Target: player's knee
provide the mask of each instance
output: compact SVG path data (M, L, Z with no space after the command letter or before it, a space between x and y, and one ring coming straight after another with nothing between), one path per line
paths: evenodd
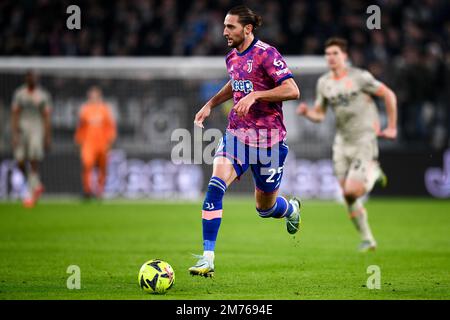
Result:
M94 169L93 164L89 163L84 163L82 168L85 173L91 172Z
M30 163L30 167L33 172L37 172L39 168L39 160L31 160Z
M346 201L351 203L353 202L362 195L360 191L356 188L345 188L344 191L344 197L346 200Z
M357 198L353 193L344 192L344 197L347 203L351 203L350 204L354 202Z
M23 172L27 171L26 170L26 168L25 161L23 160L21 160L17 162L17 165L19 169Z
M105 175L106 175L107 170L106 166L99 166L99 167L98 169L100 174Z

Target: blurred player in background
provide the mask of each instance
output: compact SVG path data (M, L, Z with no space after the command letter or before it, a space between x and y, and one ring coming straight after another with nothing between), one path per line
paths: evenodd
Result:
M231 79L219 92L206 103L196 115L193 123L203 128L203 121L210 115L211 109L232 98L234 99L234 106L228 115L229 122L226 133L220 143L214 159L212 176L209 183L202 210L203 240L204 252L195 266L188 269L192 275L211 276L214 272L214 253L216 240L222 217L222 200L229 185L251 168L255 184L256 211L262 218L285 218L288 233L293 234L298 231L300 222L300 202L296 198L289 200L277 195L283 172L283 166L289 149L285 143L286 130L283 122L282 101L299 98L299 90L283 58L275 48L255 38L253 31L262 24L261 17L245 6L239 6L231 9L225 17L223 34L229 47L233 48L226 57L226 66ZM270 157L270 162L263 163L260 156L264 153Z
M80 146L82 167L83 196L88 199L92 197L102 198L106 179L108 153L116 138L116 125L109 106L103 101L101 89L94 86L89 89L88 94L88 100L81 108L79 115L79 120L75 135L75 142ZM96 166L98 167L98 183L95 187L91 185L93 171Z
M38 83L36 74L31 71L27 71L25 78L25 84L20 87L15 91L12 104L12 144L14 156L19 168L25 177L27 190L23 194L23 205L26 207L33 207L40 196L44 192L44 187L40 179L39 170L39 165L44 157L44 149L49 150L51 143L51 125L50 121L51 109L51 97Z
M336 117L336 134L333 146L333 160L335 173L342 188L350 217L361 236L362 241L359 247L360 251L374 250L377 244L371 231L368 221L367 212L360 198L370 192L377 181L385 186L387 181L385 176L378 163L378 151L377 136L394 140L397 136L397 107L396 96L391 89L377 80L367 71L347 66L347 40L340 38L329 38L325 45L325 55L330 71L320 77L317 84L315 105L310 109L304 102L298 106L297 113L314 122L321 122L325 117L326 109L329 105L334 110ZM372 96L381 97L384 101L387 112L387 128L380 132L377 108Z

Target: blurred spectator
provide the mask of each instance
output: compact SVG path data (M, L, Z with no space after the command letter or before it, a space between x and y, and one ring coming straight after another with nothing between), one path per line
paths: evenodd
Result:
M353 65L367 68L391 85L399 94L401 138L408 141L424 139L437 146L450 139L450 114L448 106L449 83L450 3L445 0L380 0L370 1L342 0L336 1L290 0L261 2L254 0L247 0L246 4L263 16L263 25L256 35L280 49L284 55L323 54L323 43L327 37L334 35L344 36L349 40L351 61ZM113 1L89 0L69 1L51 1L1 0L0 5L0 56L157 56L224 55L228 50L222 37L223 19L227 10L242 1L230 0L209 1L205 0L188 1L174 0L121 0ZM64 26L67 18L66 9L71 3L80 6L82 13L82 29L70 31ZM367 7L373 3L381 7L381 30L370 30L366 28Z

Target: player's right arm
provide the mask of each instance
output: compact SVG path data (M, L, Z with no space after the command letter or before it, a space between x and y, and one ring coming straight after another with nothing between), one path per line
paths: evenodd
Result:
M325 104L326 106L326 100L321 91L321 82L320 78L316 86L316 98L315 103L313 108L309 108L306 103L300 103L296 111L300 115L301 115L314 122L321 122L325 119L326 111Z
M231 84L231 79L223 86L219 92L210 99L200 110L196 115L194 120L194 124L204 129L203 122L210 114L211 109L219 105L232 98L233 94Z
M309 108L307 104L305 103L300 103L297 109L297 114L301 115L305 117L309 120L313 122L321 122L325 119L326 111L320 104L316 104L313 108Z
M84 141L84 137L86 128L85 113L85 106L83 105L80 110L79 114L78 121L75 133L74 138L76 144L81 145Z
M11 115L12 141L12 145L14 149L18 145L20 136L19 123L20 113L21 111L20 106L18 102L18 92L16 92L13 99L11 110Z

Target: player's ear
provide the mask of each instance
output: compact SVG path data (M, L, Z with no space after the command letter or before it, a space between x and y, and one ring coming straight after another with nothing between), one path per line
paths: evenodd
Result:
M347 60L348 56L347 52L341 49L338 50L340 51L342 56L344 59L345 60Z
M250 24L248 24L244 26L244 31L246 35L250 35L248 34L252 33L253 29L253 26Z

